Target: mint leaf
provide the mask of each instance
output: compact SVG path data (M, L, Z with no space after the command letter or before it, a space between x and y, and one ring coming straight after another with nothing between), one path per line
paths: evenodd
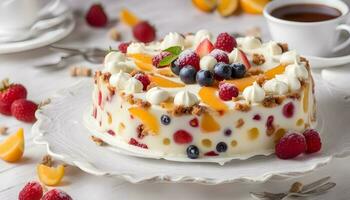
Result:
M159 62L159 66L162 66L160 67L170 65L178 56L179 55L170 54L172 55L169 55L165 57Z
M174 55L179 55L181 53L182 49L180 46L174 46L170 47L164 50L164 51L169 52Z

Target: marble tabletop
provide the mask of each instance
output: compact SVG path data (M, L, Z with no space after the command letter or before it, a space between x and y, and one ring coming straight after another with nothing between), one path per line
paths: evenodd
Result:
M132 184L120 179L91 176L74 167L68 167L63 182L59 188L66 191L76 200L87 200L137 199L150 199L154 200L163 199L251 199L249 191L269 191L278 192L287 190L294 181L309 182L327 176L331 176L333 181L337 183L337 187L324 195L312 198L326 200L332 199L339 200L350 199L350 175L349 171L350 165L350 158L334 159L330 164L302 177L292 177L287 181L275 180L264 183L248 184L237 183L212 186L193 184L178 184L156 183ZM158 0L141 1L137 0L102 0L110 17L116 18L120 8L126 7L137 13L139 17L146 19L156 26L158 36L163 36L170 31L186 32L195 31L201 28L206 28L217 34L222 31L243 32L254 25L262 28L263 37L268 38L269 36L264 19L260 16L240 15L223 19L217 14L203 14L192 7L191 1L187 0L168 1ZM38 70L35 66L47 62L51 62L58 58L59 54L49 51L47 47L25 52L8 55L0 55L0 80L8 76L12 81L22 83L28 88L29 98L38 102L52 95L56 90L70 86L70 85L82 78L74 78L69 76L69 68L57 71ZM19 122L14 119L0 115L0 126L6 125L10 128L10 132L14 132L20 126L25 128L26 147L24 157L19 163L11 164L0 161L0 200L16 200L20 190L28 181L37 180L36 167L46 153L44 147L33 144L31 132L31 125ZM87 26L82 18L77 17L77 26L73 33L58 43L66 45L81 47L93 46L106 47L116 45L108 36L108 29L94 29ZM74 9L85 11L93 0L68 0L67 3ZM117 28L121 31L123 39L127 40L131 39L131 31L128 27L118 24ZM72 64L90 66L95 69L100 67L74 60ZM0 136L0 140L4 138Z

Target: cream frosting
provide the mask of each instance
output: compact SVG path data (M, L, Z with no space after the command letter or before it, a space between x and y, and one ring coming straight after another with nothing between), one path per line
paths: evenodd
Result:
M185 40L183 36L176 32L171 32L167 35L166 35L160 45L160 47L163 51L164 50L170 47L175 46L181 46L183 49L185 45Z
M283 64L287 65L295 63L299 63L300 61L300 57L298 53L297 55L297 52L293 50L294 51L289 51L282 54L280 58L280 63Z
M186 35L184 40L185 48L191 48L193 46L195 35L191 34L187 34L189 35Z
M287 84L286 83L275 78L270 80L269 80L264 83L263 88L265 91L276 95L282 95L287 93L289 89Z
M300 80L304 80L308 78L308 72L304 64L302 63L295 63L290 65L289 65L285 68L285 72L288 76L292 76L296 77Z
M257 38L256 37L248 36L249 37L239 38L237 42L238 42L239 46L240 46L244 49L255 49L261 47L262 45L261 41Z
M125 91L128 95L129 94L139 93L143 91L143 85L140 81L133 77L129 79L126 83L125 87Z
M127 82L131 77L131 75L127 73L125 73L122 71L120 71L120 72L116 74L112 74L109 80L109 82L110 84L118 89L122 90L125 89L126 84Z
M144 53L146 52L146 48L144 44L142 43L134 43L134 42L130 44L127 49L127 53L129 54Z
M267 43L267 50L269 54L269 55L273 56L282 54L282 49L278 44L278 43L274 41L269 41L271 42Z
M177 93L174 98L174 104L179 106L190 107L198 103L199 103L199 101L198 97L194 94L188 91L181 91Z
M105 66L108 63L113 61L118 62L124 62L126 59L125 54L119 52L113 51L110 52L105 56L104 61Z
M300 81L294 76L289 76L286 74L282 74L280 75L276 75L276 79L281 81L287 84L290 91L296 91L300 89L301 85Z
M230 64L231 63L235 63L242 62L242 61L239 55L239 50L236 48L234 49L228 54Z
M215 65L217 62L217 61L214 57L210 55L205 55L207 56L202 57L200 61L200 68L203 70L208 70L212 71L213 70Z
M258 103L263 101L265 97L265 92L263 88L256 82L254 82L252 86L249 86L244 89L243 94L242 94L245 99L250 103Z
M210 40L212 39L212 35L208 30L204 29L197 31L194 37L193 46L195 49L204 39L208 39Z
M121 62L114 60L115 61L110 61L106 64L105 65L105 69L106 71L111 73L112 74L119 73L120 71L129 72L130 70L130 69L126 62Z
M150 89L149 89L146 94L146 100L152 104L153 105L159 105L163 102L167 100L170 96L169 92L166 91L158 87L154 87Z

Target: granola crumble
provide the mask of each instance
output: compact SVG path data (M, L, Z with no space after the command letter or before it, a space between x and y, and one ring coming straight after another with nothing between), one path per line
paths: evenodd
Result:
M242 127L244 124L245 123L243 119L241 118L237 120L236 125L235 127L238 128Z
M137 134L137 137L140 139L142 139L149 134L144 125L145 124L141 124L137 126L136 130Z
M263 106L269 108L275 107L276 106L282 104L285 98L286 97L280 96L271 96L273 95L269 96L265 97L265 98L262 103Z
M260 54L255 54L254 52L253 56L253 60L252 60L254 64L259 65L260 65L264 64L266 60L265 61L264 55Z
M248 68L247 75L250 76L259 75L264 73L265 72L258 67L253 67L249 69Z
M46 166L51 167L53 164L53 160L51 156L49 155L45 155L42 159L41 164L45 165Z
M198 116L200 116L207 111L207 108L204 106L198 105L194 105L192 108L192 114Z
M237 103L236 102L235 109L236 110L244 112L248 112L251 108L250 105L247 104Z

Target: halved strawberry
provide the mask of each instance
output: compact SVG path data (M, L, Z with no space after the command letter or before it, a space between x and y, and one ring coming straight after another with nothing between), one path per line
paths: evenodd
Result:
M245 53L241 50L238 51L238 55L241 59L241 60L245 66L247 68L245 69L250 69L251 67L251 65Z
M213 44L207 39L204 39L197 47L195 53L196 51L196 54L200 56L201 57L202 57L208 54L215 48Z

